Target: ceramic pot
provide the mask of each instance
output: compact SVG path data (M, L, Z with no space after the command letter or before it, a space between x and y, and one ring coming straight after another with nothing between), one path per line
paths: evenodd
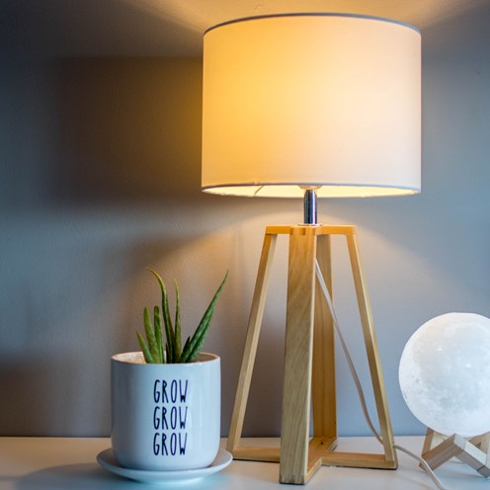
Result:
M219 449L220 425L220 358L213 354L201 353L196 362L180 364L145 364L141 351L114 355L111 360L112 445L115 457L122 466L133 469L161 471L194 469L208 467L215 458Z

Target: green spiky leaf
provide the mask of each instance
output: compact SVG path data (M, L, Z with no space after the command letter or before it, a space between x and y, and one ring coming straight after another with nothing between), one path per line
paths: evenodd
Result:
M146 337L148 345L149 350L154 361L154 362L158 362L158 353L157 344L153 327L151 323L150 316L148 308L144 307L144 322Z
M159 274L152 269L148 269L156 278L160 286L162 301L162 312L168 348L167 353L167 363L175 363L175 334L170 316L169 307L168 296L165 284L163 280Z
M188 343L186 348L182 353L180 362L193 362L197 356L201 349L207 336L208 330L210 325L217 301L226 282L228 277L228 272L227 272L211 301L200 322L190 342Z
M179 362L181 355L182 351L181 340L181 324L180 301L180 297L178 285L176 281L175 282L176 308L175 317L175 362Z
M157 358L156 362L161 363L165 363L165 358L163 348L163 337L162 333L161 324L160 310L158 306L154 306L154 334L156 342Z
M141 332L137 332L137 336L140 346L142 352L146 363L154 363L154 360L148 347L145 342L145 341L140 333Z

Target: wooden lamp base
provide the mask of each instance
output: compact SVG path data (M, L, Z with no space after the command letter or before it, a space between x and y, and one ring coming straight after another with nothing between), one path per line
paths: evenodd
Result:
M444 436L428 428L422 452L422 457L427 463L434 470L452 458L455 457L464 463L469 465L485 478L490 477L490 432L485 434L468 439L456 434L449 437Z
M293 226L268 226L266 230L249 321L245 347L229 434L227 448L236 459L280 462L280 483L305 484L321 465L392 469L397 467L396 453L393 447L393 436L369 300L365 284L359 250L354 226L297 225ZM320 290L316 288L315 262L317 258L328 288L332 292L330 235L342 235L346 237L356 291L369 367L383 445L383 453L377 454L334 452L337 442L336 393L333 320ZM281 448L258 448L239 446L265 304L268 284L276 240L279 234L289 235L289 252L284 381L283 387ZM310 441L310 407L313 414L313 437Z

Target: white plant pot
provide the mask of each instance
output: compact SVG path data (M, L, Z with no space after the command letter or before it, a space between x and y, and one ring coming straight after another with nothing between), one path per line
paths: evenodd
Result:
M219 449L220 427L220 358L213 354L201 353L196 362L181 364L145 364L141 351L115 355L111 359L112 421L112 443L114 454L119 463L126 468L157 471L197 469L209 466L215 458Z

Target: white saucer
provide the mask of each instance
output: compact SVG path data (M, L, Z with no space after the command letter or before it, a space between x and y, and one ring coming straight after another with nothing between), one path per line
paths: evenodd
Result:
M211 465L204 468L188 470L155 471L131 469L123 467L118 463L113 453L112 448L108 448L97 455L97 461L100 466L113 473L139 482L156 484L161 485L173 485L183 483L187 483L193 480L197 480L221 470L228 466L232 460L232 455L224 449L220 449L215 459Z

